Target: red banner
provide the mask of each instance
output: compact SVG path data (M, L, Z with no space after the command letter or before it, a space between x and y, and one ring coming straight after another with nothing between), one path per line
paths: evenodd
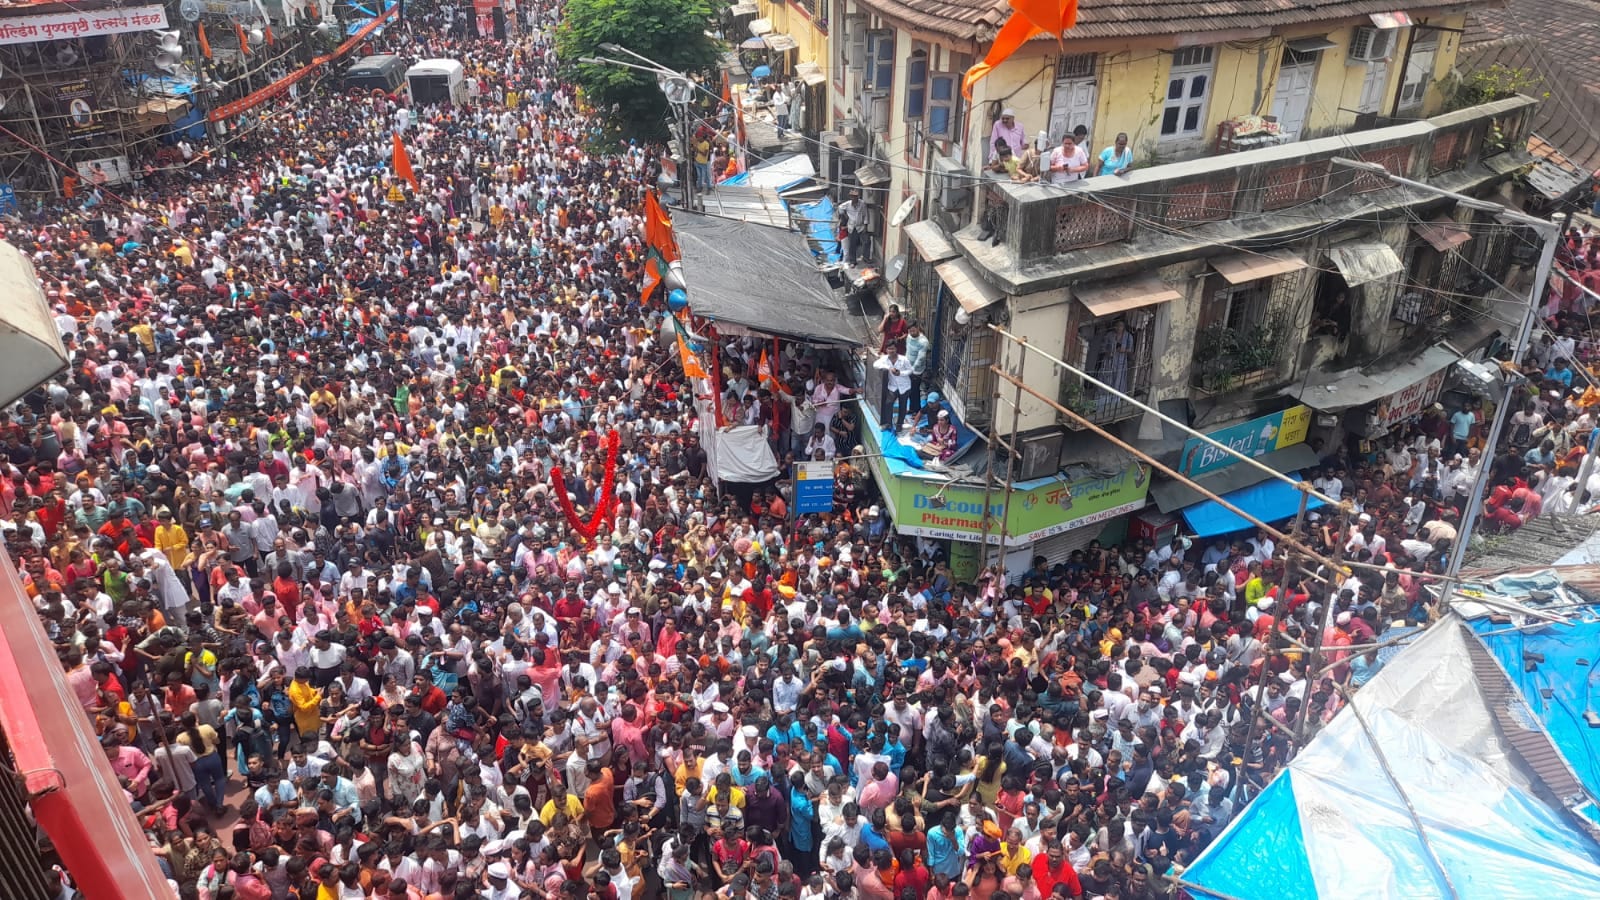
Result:
M365 40L380 27L398 14L399 8L397 3L375 18L335 49L332 53L317 57L308 65L238 100L211 110L208 114L209 121L218 122L234 117L286 92L291 87L328 63L340 59Z

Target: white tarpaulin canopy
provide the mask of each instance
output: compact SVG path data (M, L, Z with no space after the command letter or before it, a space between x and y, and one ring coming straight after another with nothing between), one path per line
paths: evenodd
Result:
M779 467L761 427L756 426L739 426L716 430L717 453L714 458L716 481L720 484L729 482L755 484L766 482L779 477Z
M0 307L0 405L8 405L64 368L67 363L67 355L31 262L11 244L0 242L0 295L7 299Z

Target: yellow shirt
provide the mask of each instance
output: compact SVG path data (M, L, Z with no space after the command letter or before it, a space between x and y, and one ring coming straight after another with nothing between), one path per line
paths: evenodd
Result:
M559 811L565 812L568 819L575 821L581 817L584 811L583 803L581 799L575 795L569 793L564 796L563 806ZM547 827L551 825L558 810L556 802L553 798L545 803L539 814L540 821Z
M319 731L321 727L320 706L322 692L310 683L296 680L289 685L288 693L297 729L301 734Z
M155 547L165 555L174 569L180 571L188 564L190 543L190 537L181 525L158 525L155 530Z
M1030 863L1032 856L1031 852L1025 847L1021 845L1013 845L1002 842L998 858L999 865L1007 875L1014 876L1021 865Z

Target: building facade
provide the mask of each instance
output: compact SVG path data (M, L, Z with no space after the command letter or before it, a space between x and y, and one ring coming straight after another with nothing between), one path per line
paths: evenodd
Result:
M1178 461L1184 441L1139 407L1064 372L1053 356L1202 431L1226 432L1265 417L1287 417L1298 439L1273 450L1283 472L1313 464L1312 448L1396 427L1439 395L1448 366L1487 347L1519 313L1505 286L1537 256L1538 241L1438 192L1497 198L1527 161L1523 139L1533 100L1514 96L1469 109L1449 109L1441 84L1451 72L1468 4L1397 9L1359 1L1289 7L1265 2L1228 4L1234 15L1201 15L1192 4L1085 2L1064 43L1036 40L977 84L970 104L960 96L960 80L1009 10L1005 3L839 0L830 21L830 128L818 150L824 178L864 190L877 205L872 233L880 260L904 259L894 299L934 337L929 383L970 429L992 431L1029 456L1012 470L1011 486L1114 474L1128 458L1046 403L1003 385L989 366L1010 370L1057 402L1164 460ZM1045 160L1067 132L1085 130L1091 159L1125 133L1132 169L1063 183L1023 182L987 170L996 122L1006 110ZM1198 499L1144 476L1160 506L1134 521L1135 533L1154 535L1176 526L1171 515ZM1056 558L1093 538L1121 539L1121 529L1086 528L1009 552ZM889 496L927 475L882 465L877 473ZM1252 473L1216 471L1218 492L1251 486ZM1344 159L1428 183L1438 191L1404 187ZM1028 355L986 326L993 323L1029 340ZM897 509L897 524L934 538Z

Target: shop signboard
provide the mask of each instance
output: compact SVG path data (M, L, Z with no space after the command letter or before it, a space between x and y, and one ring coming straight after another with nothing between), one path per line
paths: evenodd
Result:
M1288 409L1209 433L1208 437L1231 448L1240 454L1253 458L1305 442L1312 416L1312 410L1303 404ZM1181 474L1194 477L1223 469L1238 462L1237 458L1195 437L1185 442L1178 469Z
M165 29L168 25L165 8L160 4L119 8L9 17L0 22L0 45L7 45L111 35Z
M1389 429L1419 414L1438 399L1442 391L1446 375L1446 370L1441 370L1420 381L1379 401L1375 413L1379 424Z
M831 512L833 508L834 488L834 476L833 463L826 461L800 461L795 464L793 483L794 487L793 508L796 515Z
M1111 477L1086 477L1071 482L1056 478L1026 490L1012 490L1008 512L1004 490L989 491L988 508L992 515L989 542L999 543L1003 515L1008 546L1021 546L1072 529L1104 521L1144 507L1151 474L1146 464L1135 462ZM985 491L979 486L949 485L941 481L889 475L881 461L877 463L880 482L887 487L885 494L899 534L962 541L978 541L983 537Z

